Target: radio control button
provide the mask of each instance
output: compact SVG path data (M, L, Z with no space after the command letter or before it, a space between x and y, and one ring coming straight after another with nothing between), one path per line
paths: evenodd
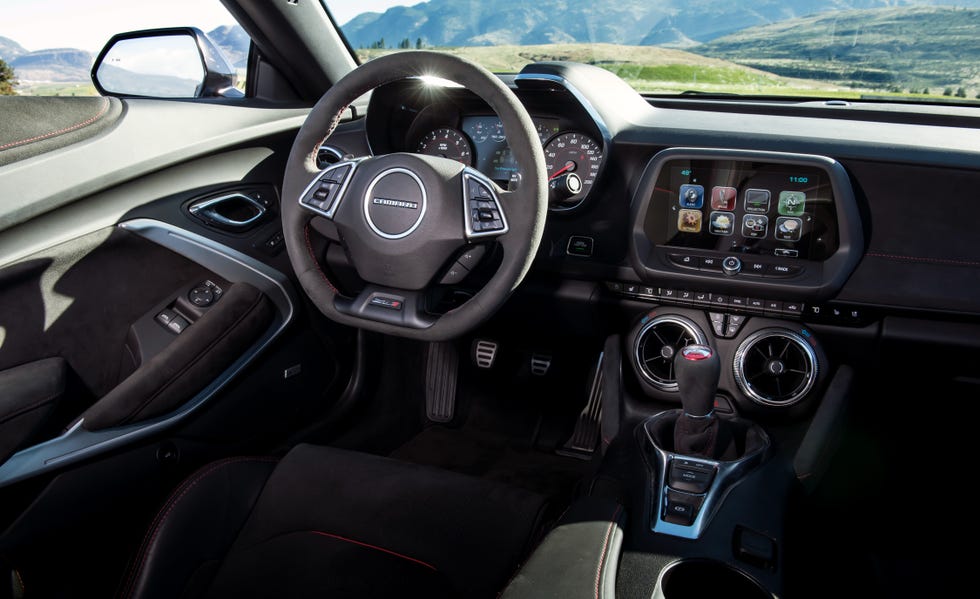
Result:
M686 254L668 254L668 259L675 264L682 267L698 269L700 265L700 259L699 257Z
M740 259L734 256L730 256L723 259L722 264L722 269L725 274L730 276L738 274L742 268L742 264Z

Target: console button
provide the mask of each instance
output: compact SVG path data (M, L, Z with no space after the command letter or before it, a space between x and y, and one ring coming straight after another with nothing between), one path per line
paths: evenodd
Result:
M733 308L743 308L747 307L747 298L734 296L730 298L729 303Z
M701 259L700 268L701 270L713 272L721 272L722 268L721 259L716 257L702 257Z
M625 293L632 295L637 295L639 292L639 286L635 284L625 284L624 289Z
M802 271L802 268L798 266L782 264L769 264L765 276L774 277L789 277L798 274Z
M671 465L668 486L676 490L700 494L706 492L712 483L714 475L714 468L708 465L684 459L673 459Z
M684 502L668 500L666 505L664 519L669 522L686 526L691 525L695 519L696 509L693 504Z
M192 289L188 294L188 298L192 304L198 307L209 307L214 301L214 294L211 288L202 285Z
M767 269L767 264L755 261L743 261L743 265L742 270L743 274L758 276L764 276Z
M734 414L735 412L730 401L725 397L719 395L715 397L714 406L714 411L725 414Z
M676 298L677 291L673 289L663 288L665 289L661 289L661 297L672 300Z
M726 327L726 315L722 313L711 312L709 315L713 330L716 336L721 337L725 337Z
M764 308L765 312L770 313L781 313L783 310L783 302L771 300L766 300Z
M173 310L166 309L156 315L156 319L161 325L166 326L175 318L178 316Z
M712 294L711 304L717 306L727 306L729 303L729 297L726 295L716 294Z
M679 266L687 268L698 268L700 264L700 257L684 254L669 254L668 257L670 261Z
M802 303L796 302L785 302L783 305L783 312L794 315L798 315L802 314L804 307Z
M695 298L695 292L686 290L682 290L678 292L678 299L687 302L693 302Z
M623 291L623 287L622 283L618 282L607 282L607 287L612 291L617 293L621 293Z
M590 257L593 255L594 245L594 240L592 237L582 236L571 236L566 247L566 254L573 256L584 257Z
M744 315L729 315L724 337L731 338L737 336L741 327L748 318Z
M761 299L753 298L747 298L747 304L750 309L762 311L765 307L765 301Z
M640 288L640 293L646 296L655 297L659 295L659 289L654 287L645 286Z
M190 324L186 319L181 316L177 315L166 325L168 329L177 334L182 333Z
M743 267L740 259L734 256L730 256L723 259L722 264L722 270L727 275L735 275L739 273Z
M706 303L710 302L711 298L711 294L706 292L695 292L695 296L694 298L696 302Z

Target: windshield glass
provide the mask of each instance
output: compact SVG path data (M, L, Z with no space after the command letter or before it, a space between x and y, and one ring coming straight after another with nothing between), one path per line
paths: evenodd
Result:
M500 0L493 2L374 0L323 0L361 61L405 49L441 50L467 57L498 73L514 73L532 61L567 60L598 65L612 71L643 93L700 93L916 101L979 102L980 72L976 66L980 53L980 0L925 0L733 0L596 0L580 3L563 0Z

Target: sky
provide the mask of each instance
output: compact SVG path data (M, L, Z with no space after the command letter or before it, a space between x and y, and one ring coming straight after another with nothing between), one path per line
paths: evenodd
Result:
M97 53L114 33L149 28L179 26L193 26L208 31L220 25L233 24L234 20L217 0L0 0L0 35L16 41L30 51L55 47L70 47ZM420 0L326 0L337 22L343 24L362 12L382 12L391 6L416 4ZM93 13L99 16L93 20Z

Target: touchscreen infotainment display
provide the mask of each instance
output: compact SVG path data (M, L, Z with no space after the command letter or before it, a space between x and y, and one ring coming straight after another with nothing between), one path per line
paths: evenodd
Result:
M673 159L662 165L655 188L652 207L658 207L649 212L646 227L648 237L666 245L751 255L764 255L807 260L824 260L836 251L838 244L833 192L828 176L820 167L748 161Z

